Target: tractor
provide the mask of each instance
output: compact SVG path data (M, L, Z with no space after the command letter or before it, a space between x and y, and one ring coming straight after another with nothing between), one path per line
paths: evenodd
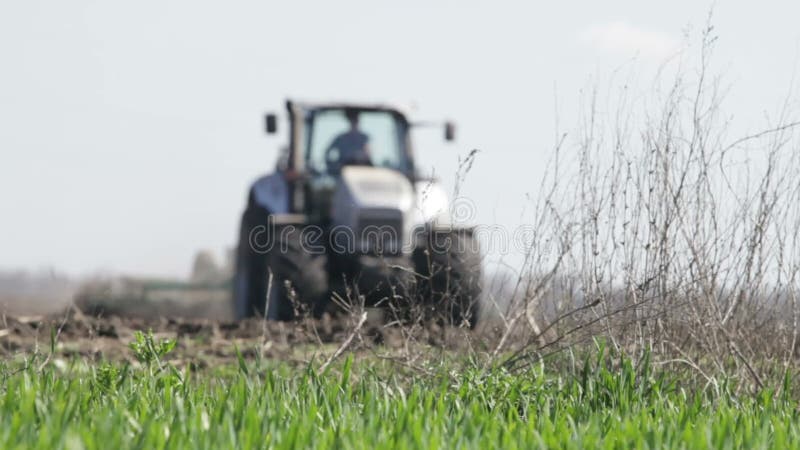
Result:
M267 113L265 123L267 134L276 134L279 122L288 124L288 144L282 149L274 172L257 179L250 187L241 221L233 283L234 314L239 318L257 315L270 320L291 321L303 312L318 317L327 311L335 312L344 300L356 301L367 307L392 306L398 312L412 308L456 326L474 327L479 320L482 283L481 252L472 228L453 223L447 192L437 180L420 174L415 165L410 131L416 127L443 125L446 141L453 141L456 127L451 123L411 122L402 108L384 104L324 103L288 101L284 118Z

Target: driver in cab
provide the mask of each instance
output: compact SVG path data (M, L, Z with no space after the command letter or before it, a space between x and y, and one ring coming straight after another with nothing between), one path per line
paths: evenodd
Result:
M346 110L345 114L349 124L349 130L338 135L331 143L325 151L325 157L329 171L335 173L339 173L344 165L372 165L368 143L369 137L364 133L359 130L359 112L356 110Z

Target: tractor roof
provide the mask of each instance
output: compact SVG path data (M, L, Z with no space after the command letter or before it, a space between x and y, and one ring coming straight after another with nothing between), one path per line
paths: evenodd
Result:
M411 110L409 107L394 103L372 102L327 101L320 102L316 101L298 101L290 99L286 102L305 110L330 109L344 109L348 108L370 110L374 110L395 111L407 117L411 116Z

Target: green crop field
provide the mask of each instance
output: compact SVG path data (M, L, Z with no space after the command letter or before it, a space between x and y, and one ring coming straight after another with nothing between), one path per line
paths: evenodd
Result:
M426 370L412 370L366 354L347 354L323 370L313 362L306 365L240 356L227 364L199 369L188 363L179 369L168 357L174 343L140 335L130 344L134 362L49 359L46 354L6 360L0 367L0 448L66 448L70 449L175 448L584 448L800 448L800 415L786 388L780 394L767 390L738 397L728 382L700 390L688 391L667 372L656 371L646 355L636 363L623 356L610 354L599 345L565 370L544 363L513 373L481 364L472 358L429 364Z

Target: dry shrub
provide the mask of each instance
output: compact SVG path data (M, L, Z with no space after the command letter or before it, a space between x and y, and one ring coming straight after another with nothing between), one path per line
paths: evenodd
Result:
M737 378L741 387L780 387L785 375L795 371L798 330L798 270L800 266L800 184L800 150L789 99L774 122L755 134L731 138L730 122L721 107L725 92L719 77L711 76L709 63L715 41L712 26L703 30L699 69L693 74L681 69L681 58L666 64L662 74L675 68L675 77L660 76L644 101L624 85L611 89L612 111L601 110L598 90L592 91L577 135L561 135L534 208L536 239L527 256L499 331L502 337L493 355L513 354L503 362L514 370L577 343L603 337L615 348L635 357L649 350L664 364L688 368L712 387L722 378Z

